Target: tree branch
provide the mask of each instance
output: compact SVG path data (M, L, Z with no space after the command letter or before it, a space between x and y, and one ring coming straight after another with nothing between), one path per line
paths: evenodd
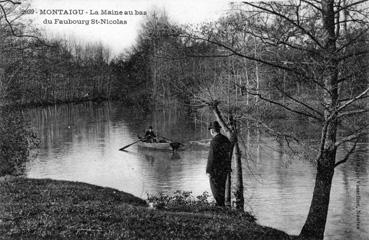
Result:
M339 99L339 102L345 102L350 100L351 99L353 98L345 98L343 99ZM360 99L368 98L369 96L368 94L367 96L360 97L362 98Z
M24 34L18 35L15 31L12 25L12 24L8 18L5 8L0 4L0 9L3 14L5 21L7 24L10 30L12 35L16 37L21 38L25 37L32 38L36 39L43 44L49 47L55 47L53 46L48 44L43 40L36 36ZM10 2L14 4L20 4L20 2L16 2L9 0L4 2Z
M369 0L359 0L361 1L354 2L350 4L348 4L342 7L339 7L335 12L334 10L334 14L336 14L343 10L347 9L360 4L367 2Z
M366 94L369 92L369 86L368 88L354 98L348 101L338 108L335 112L336 113L340 112L342 110L351 104L360 99Z
M337 116L337 118L342 118L340 117L348 116L356 114L364 113L369 112L369 109L357 109L359 110L355 110L339 113Z
M229 135L230 138L232 133L232 132L228 125L226 123L218 107L218 106L220 102L218 101L213 101L208 104L208 105L210 108L214 113L218 121L221 126Z
M248 93L254 96L258 96L261 100L272 103L292 112L295 113L306 116L307 117L315 119L321 122L323 121L323 119L309 113L303 112L296 110L293 109L283 104L270 99L264 97L259 93L249 92L251 91L246 90Z
M350 155L355 151L358 141L357 139L354 144L349 151L348 153L347 151L347 153L343 159L335 163L334 169L335 168L340 165L348 161Z
M343 138L339 141L338 140L335 144L335 147L338 147L343 144L350 141L355 140L356 140L361 137L367 134L367 131L362 131L365 129L367 130L367 126L366 126L364 127L363 127L355 131L356 132L352 134Z
M320 52L312 48L310 49L306 48L301 45L298 45L295 41L294 43L288 42L289 38L288 36L286 40L284 40L279 37L273 37L269 35L265 36L262 36L262 34L258 34L254 32L256 31L251 31L245 30L245 33L247 33L261 40L262 42L274 47L277 47L281 45L284 45L297 50L307 52L311 54L320 54Z
M366 49L362 50L355 52L350 53L343 56L337 59L339 63L340 62L346 60L348 58L355 57L363 55L369 54L369 49Z
M306 4L311 6L315 8L317 10L321 12L322 10L322 8L321 8L307 0L301 0L301 2L306 3Z
M274 15L282 18L283 19L284 19L299 29L318 45L320 48L324 49L324 47L312 34L299 24L298 24L293 20L280 13L279 13L272 9L270 9L260 6L254 4L249 2L242 2L245 4L250 6L261 10Z
M277 90L279 90L282 94L299 104L307 108L316 113L321 117L323 118L324 117L323 113L322 113L319 111L310 106L291 96L285 92L277 86L276 85Z
M217 55L217 54L212 55L214 54L208 55L193 55L185 53L186 55L186 57L202 58L225 58L229 57L234 56L233 52L232 54L227 54L223 55L221 54ZM175 58L176 60L179 59L184 59L182 58Z
M196 40L200 40L208 42L223 48L233 53L234 55L245 58L249 60L256 61L267 65L285 70L291 72L296 72L295 70L272 62L266 61L262 59L250 56L243 54L238 51L237 51L231 47L228 46L223 43L206 38L201 37L192 35L183 35L183 37L189 37Z
M347 47L351 45L356 41L366 34L368 32L369 28L368 26L367 28L366 28L358 34L354 37L356 38L351 39L346 43L337 49L336 52L340 52L341 51ZM339 58L338 60L340 60Z
M265 123L250 116L246 116L248 117L237 118L242 120L244 120L243 119L252 121L258 123L258 124L263 126L263 127L274 135L276 136L283 137L287 140L287 139L291 139L297 142L298 143L300 143L299 139L298 139L294 136L284 133L277 131L272 128Z
M22 3L20 2L18 2L10 0L1 0L0 3L11 3L15 5L18 5Z

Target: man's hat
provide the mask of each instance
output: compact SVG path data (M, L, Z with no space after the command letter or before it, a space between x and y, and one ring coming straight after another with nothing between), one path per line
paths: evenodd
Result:
M208 130L212 129L219 130L221 129L221 127L219 123L217 122L219 121L213 121L215 122L211 122L209 125Z

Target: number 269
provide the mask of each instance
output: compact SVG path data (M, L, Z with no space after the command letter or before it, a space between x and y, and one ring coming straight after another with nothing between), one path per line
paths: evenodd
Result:
M33 9L26 9L22 11L22 14L34 14L35 12L35 10Z

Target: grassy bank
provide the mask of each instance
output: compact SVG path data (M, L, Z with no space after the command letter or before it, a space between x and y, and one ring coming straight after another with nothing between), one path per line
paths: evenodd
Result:
M280 231L258 225L245 214L228 213L224 211L192 212L177 212L148 209L145 201L129 194L112 189L81 183L44 179L40 180L20 178L0 179L0 239L274 239L289 239L288 235Z

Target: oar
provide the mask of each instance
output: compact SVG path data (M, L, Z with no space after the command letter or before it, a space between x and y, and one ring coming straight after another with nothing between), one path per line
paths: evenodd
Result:
M158 135L158 137L159 137L172 142L176 142L182 144L184 144L177 141L175 141L171 139L169 139L165 137Z
M186 146L182 143L177 141L174 141L165 137L157 135L159 136L157 137L160 137L171 142L170 145L171 146L173 151L177 150L180 146Z
M140 139L136 141L121 148L118 150L122 151L131 146L141 141L141 139Z

